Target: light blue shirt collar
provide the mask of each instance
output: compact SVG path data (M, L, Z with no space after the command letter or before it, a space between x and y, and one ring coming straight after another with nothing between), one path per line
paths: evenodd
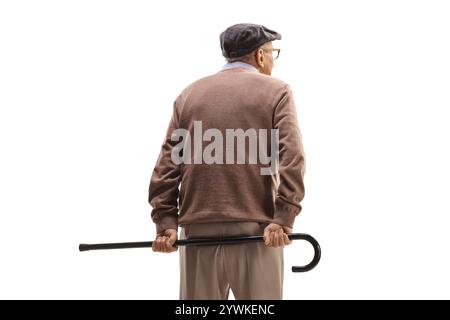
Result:
M249 70L258 72L258 69L257 69L253 66L250 64L240 61L237 61L233 62L227 63L223 66L222 70L224 70L234 68L244 68Z

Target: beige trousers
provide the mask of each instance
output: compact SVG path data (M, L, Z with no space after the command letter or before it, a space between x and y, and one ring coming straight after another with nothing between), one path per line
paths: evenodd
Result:
M236 300L275 299L282 299L284 269L283 248L268 247L262 242L200 246L179 246L180 268L180 300L191 299L205 299L228 300L230 288ZM266 223L252 222L222 222L218 223L206 223L185 225L181 228L180 239L184 239L208 237L215 238L234 236L249 236L258 235L262 237Z

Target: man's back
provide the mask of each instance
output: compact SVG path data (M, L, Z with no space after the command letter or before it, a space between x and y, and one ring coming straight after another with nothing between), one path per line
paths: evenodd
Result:
M295 216L302 210L299 203L304 195L303 179L304 169L304 158L300 132L298 128L294 101L290 87L282 81L273 77L242 68L233 68L224 70L196 81L183 90L174 103L174 113L167 132L166 140L156 166L150 186L150 200L154 208L152 215L153 220L166 228L184 224L210 222L243 221L273 222L292 227ZM278 138L280 163L277 174L263 174L262 168L270 168L267 157L273 157L273 129L278 129ZM183 142L184 149L180 152L184 163L174 164L172 159L174 148L180 143L171 139L175 129L184 129L188 134L189 138ZM177 200L179 196L179 216L177 216ZM179 193L177 183L181 183Z

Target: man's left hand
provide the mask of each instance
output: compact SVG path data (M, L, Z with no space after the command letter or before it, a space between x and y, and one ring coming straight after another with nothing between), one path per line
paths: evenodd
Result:
M152 251L157 252L170 253L178 250L178 246L173 246L177 239L177 230L173 229L167 229L162 232L158 233L156 239L153 241L152 246Z

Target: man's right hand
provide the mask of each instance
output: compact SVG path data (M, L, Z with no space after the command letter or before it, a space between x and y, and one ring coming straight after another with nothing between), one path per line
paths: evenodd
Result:
M270 223L264 230L264 235L265 245L277 248L275 247L283 247L286 245L292 244L293 241L288 238L287 233L292 233L293 229L289 227L285 226L282 226L274 223Z
M162 232L158 233L156 238L152 243L152 251L157 252L170 253L178 250L178 246L173 246L177 239L177 230L173 229L167 229Z

